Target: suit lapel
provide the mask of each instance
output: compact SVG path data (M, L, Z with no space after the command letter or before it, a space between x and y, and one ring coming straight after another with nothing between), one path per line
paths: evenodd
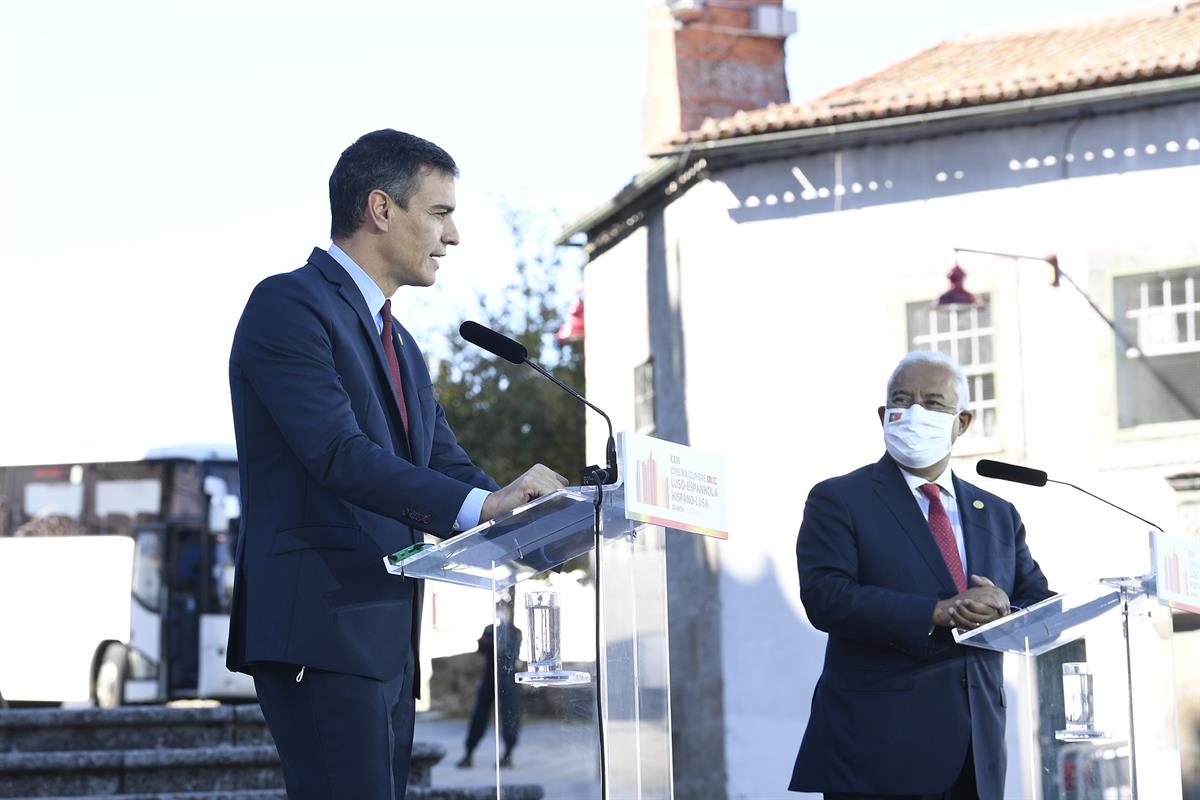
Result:
M404 436L395 433L403 430L399 407L391 387L390 372L373 315L368 308L361 292L339 264L323 250L315 247L308 261L320 270L327 280L337 285L339 295L354 310L375 362L377 382L381 403L392 410L389 416L389 427L392 431L394 440L407 450L409 445ZM404 375L404 365L402 360L401 369ZM406 380L406 401L408 396Z
M899 468L889 456L885 455L875 466L873 473L874 488L879 497L895 518L913 546L942 585L944 590L951 595L958 593L952 578L928 525L921 512L916 500L904 479Z

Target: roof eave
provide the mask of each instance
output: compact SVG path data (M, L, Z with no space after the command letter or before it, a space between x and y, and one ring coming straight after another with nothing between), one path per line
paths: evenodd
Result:
M590 232L612 217L622 209L636 204L641 198L674 174L683 159L675 155L668 154L657 158L651 166L639 173L611 199L596 207L565 227L554 243L557 247L569 244L569 240L579 233Z
M814 143L819 150L835 142L839 147L857 144L880 135L923 136L955 132L985 123L989 126L1002 125L1017 117L1023 124L1056 116L1074 115L1090 106L1101 106L1158 104L1175 100L1174 96L1200 92L1200 73L1148 81L1133 82L1115 86L914 114L747 135L682 144L650 155L655 158L702 156L711 159L727 152Z
M792 153L854 146L877 142L945 135L975 129L1008 125L1017 120L1025 124L1078 115L1090 108L1104 106L1107 111L1176 102L1190 95L1200 96L1200 75L1187 75L1151 81L946 110L750 135L683 144L651 155L655 163L639 174L611 199L565 227L555 244L561 246L580 233L589 234L626 211L639 205L645 197L700 156L710 163L762 159L777 150Z

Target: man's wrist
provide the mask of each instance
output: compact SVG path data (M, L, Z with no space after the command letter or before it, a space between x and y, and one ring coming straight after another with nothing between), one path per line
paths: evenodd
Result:
M480 523L483 505L491 492L478 488L473 488L468 494L459 510L455 524L456 530L463 531L475 527Z

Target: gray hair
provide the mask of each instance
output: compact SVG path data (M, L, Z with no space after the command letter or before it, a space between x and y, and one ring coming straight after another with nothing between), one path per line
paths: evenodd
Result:
M887 382L887 388L889 397L891 387L899 374L908 366L918 363L930 363L942 366L950 370L953 376L957 402L957 410L961 412L966 409L969 403L969 384L966 376L960 365L949 356L939 351L929 351L921 350L907 353L898 363ZM885 405L890 397L885 399Z

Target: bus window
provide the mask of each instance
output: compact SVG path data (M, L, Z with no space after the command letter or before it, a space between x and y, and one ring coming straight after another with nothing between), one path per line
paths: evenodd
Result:
M109 480L97 481L95 487L95 513L102 517L115 513L120 513L135 516L140 513L158 514L161 506L161 483L156 479L139 479L135 480Z
M170 472L169 495L167 506L168 516L175 519L184 518L198 519L203 517L207 503L203 493L199 467L195 462L174 461Z
M146 530L139 532L136 537L132 583L132 593L135 599L150 611L156 612L160 610L160 604L162 569L161 539L158 531Z
M233 528L227 533L213 534L209 539L211 550L208 595L208 606L205 610L206 613L229 613L231 608L234 580L234 572L233 545L236 533ZM236 528L236 519L233 527Z
M78 531L78 522L83 511L84 489L83 485L64 482L30 482L24 485L23 510L26 521L14 531L14 536L53 536L76 535Z
M157 519L160 511L162 490L161 483L157 478L137 479L96 480L94 490L93 513L100 522L102 532L115 535L130 535L135 524Z
M199 527L169 525L166 530L167 541L165 579L168 585L164 624L169 689L173 692L177 690L196 689L198 677L200 622L200 606L199 595L203 578L203 533Z
M64 482L52 483L39 483L31 482L24 486L24 511L29 517L44 516L55 514L64 515L72 519L78 519L82 511L83 503L83 486Z
M239 493L239 477L236 462L206 462L205 469L204 490L210 501L209 518L209 535L208 584L204 596L205 612L229 614L233 591L234 567L238 532L240 527L241 507Z

